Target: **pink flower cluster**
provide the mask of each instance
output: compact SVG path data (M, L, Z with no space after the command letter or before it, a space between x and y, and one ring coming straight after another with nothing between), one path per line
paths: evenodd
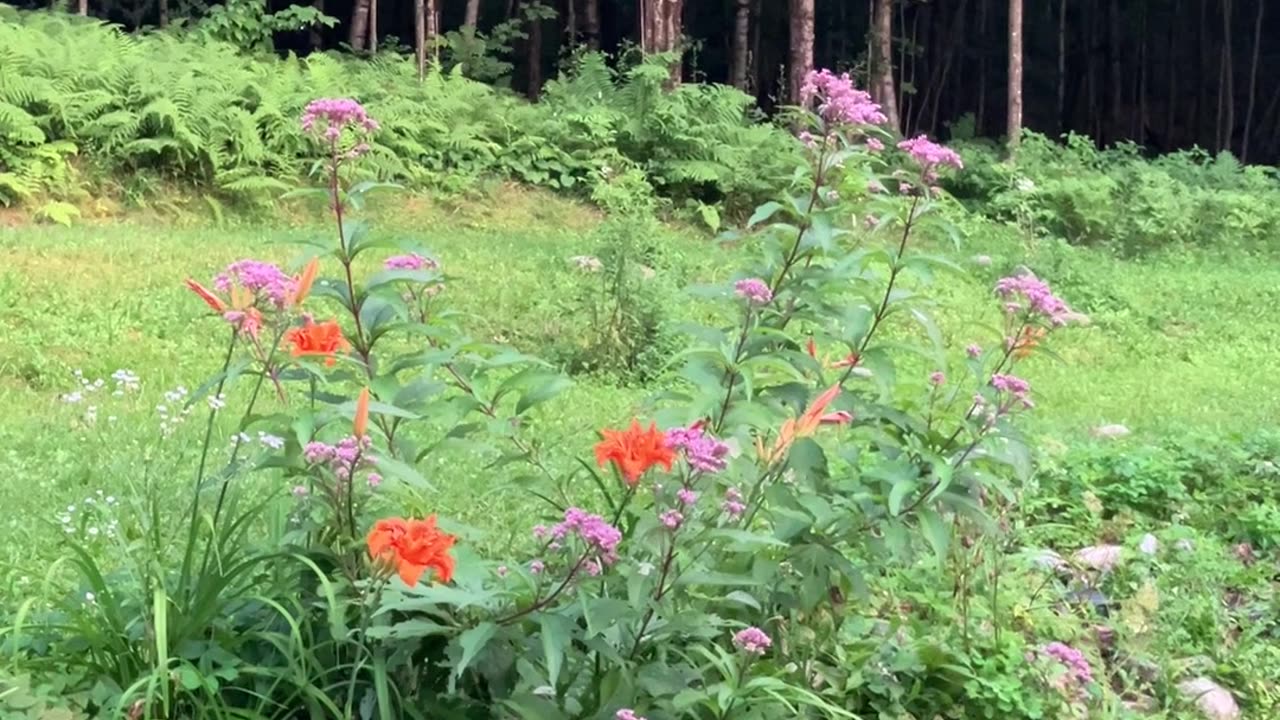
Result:
M897 147L910 155L920 166L927 176L941 166L949 166L958 170L963 168L963 163L958 153L951 149L930 140L924 135L920 135L915 138L899 142Z
M1060 677L1056 678L1055 683L1059 689L1079 693L1083 691L1085 686L1092 682L1093 678L1092 671L1088 661L1080 651L1066 644L1054 641L1041 647L1039 653L1057 662L1065 668L1065 673Z
M742 279L735 283L735 291L738 296L748 301L751 305L760 306L766 305L774 299L772 291L763 279L755 278Z
M998 280L995 289L997 294L1006 301L1005 310L1010 314L1025 312L1043 317L1055 327L1061 327L1082 317L1069 308L1065 302L1053 294L1047 283L1032 275L1026 274L1007 277Z
M440 269L437 260L414 253L390 257L384 263L384 268L388 270L408 270L412 271L425 270L434 271Z
M736 648L745 653L758 656L763 655L772 646L772 640L765 632L756 627L749 627L740 631L733 636L733 643Z
M379 125L373 118L369 117L364 107L356 100L344 98L324 98L311 101L304 110L301 120L301 127L304 132L319 132L325 140L333 142L339 139L343 130L349 127L359 132L370 133L379 129Z
M675 450L682 451L689 466L696 470L706 473L716 473L725 468L729 451L728 445L705 433L701 426L697 424L686 428L676 428L666 432L666 445Z
M221 293L229 293L235 284L251 292L255 297L255 301L265 300L278 309L282 309L296 286L294 279L287 275L276 265L261 261L244 259L232 263L214 279L214 286Z
M539 539L550 539L549 549L558 550L563 547L567 537L576 536L587 546L589 552L595 557L584 565L590 575L598 575L605 566L610 566L618 560L617 548L622 539L622 533L600 516L588 513L580 508L568 508L564 514L564 520L548 530L543 526L536 526L533 531L535 537Z
M827 123L846 125L881 125L887 120L879 104L875 103L867 92L855 88L851 76L847 73L836 75L826 68L809 72L801 89L801 103L807 106L816 100L818 112Z
M1025 407L1033 407L1029 396L1030 386L1026 380L1009 374L994 374L990 382L991 386L999 392L1006 393L1010 395Z
M637 715L633 709L625 708L617 711L615 715L615 720L648 720L645 717Z
M367 453L371 445L371 439L367 436L361 439L349 436L332 445L318 441L308 443L303 450L304 459L312 466L326 466L340 482L348 482L356 471L374 465L375 459ZM368 479L370 486L376 487L381 481L381 477L375 473L371 473Z
M730 487L725 492L721 508L722 510L729 519L735 521L741 518L745 512L746 506L743 502L743 497L740 492L736 487Z

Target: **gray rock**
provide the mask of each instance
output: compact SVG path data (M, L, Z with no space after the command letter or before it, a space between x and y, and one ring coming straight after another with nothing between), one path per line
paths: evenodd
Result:
M1084 548L1075 553L1074 560L1081 565L1100 572L1108 572L1121 562L1123 550L1119 545L1097 545Z
M1179 692L1188 700L1194 703L1204 717L1210 720L1240 720L1241 712L1234 698L1230 692L1212 680L1206 677L1199 677L1194 679L1185 681L1178 685Z

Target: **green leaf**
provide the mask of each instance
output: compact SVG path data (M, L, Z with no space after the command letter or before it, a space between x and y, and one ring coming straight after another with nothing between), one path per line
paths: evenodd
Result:
M917 487L918 483L914 480L905 480L894 484L890 491L888 499L888 505L889 511L892 516L897 516L900 514L904 501Z
M520 415L535 406L553 398L573 385L572 380L562 375L549 376L543 383L535 386L521 396L515 408L515 414Z
M377 626L369 628L365 633L370 639L414 639L448 634L452 632L452 628L424 619L413 619L387 626Z
M462 651L461 657L453 670L454 678L460 678L465 671L493 638L500 627L496 623L487 621L464 632L458 637L457 642Z
M543 614L540 618L543 651L546 659L549 682L553 687L557 684L564 662L566 650L570 643L573 624L566 618L557 614Z
M770 201L758 207L747 222L747 227L749 228L767 220L779 211L783 206L779 203L774 201Z
M933 549L940 570L945 567L946 559L948 554L951 535L950 530L939 514L930 508L921 507L917 512L922 533Z
M435 491L435 486L413 467L397 459L383 455L378 455L374 461L375 468L384 475L406 482L411 486L422 490Z

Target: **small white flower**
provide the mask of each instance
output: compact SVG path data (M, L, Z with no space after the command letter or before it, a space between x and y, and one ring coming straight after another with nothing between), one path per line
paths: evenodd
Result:
M70 506L67 506L67 513L72 514L76 511L76 506L72 505L68 505Z
M647 577L651 575L654 569L654 565L649 562L641 562L637 568L637 572L642 576Z
M225 396L221 394L215 396L213 395L207 397L207 402L210 409L215 411L223 409L226 405Z
M95 603L96 599L96 595L92 592L85 592L85 601L90 604Z
M63 401L68 404L73 404L81 402L83 399L83 394L77 391L63 394L61 397Z
M241 432L232 436L231 441L232 445L246 444L252 441L250 437L247 433Z
M258 436L259 442L264 446L275 450L279 450L283 448L285 444L285 439L280 437L259 431Z
M88 534L91 536L97 536L100 532L99 528L95 527L90 527L88 530Z
M108 496L105 498L105 502L110 505L110 504L114 504L116 500L113 496Z

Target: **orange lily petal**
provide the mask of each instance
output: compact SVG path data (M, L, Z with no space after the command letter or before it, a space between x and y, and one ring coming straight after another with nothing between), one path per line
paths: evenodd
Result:
M296 279L296 285L292 299L292 304L299 305L303 303L309 295L317 275L319 267L319 262L318 258L313 258L304 268L302 272Z
M357 402L355 415L353 423L353 432L355 437L362 438L366 435L369 413L370 392L368 386L362 389Z
M199 296L211 309L220 314L227 312L227 306L219 297L193 279L189 278L185 282L187 287Z

